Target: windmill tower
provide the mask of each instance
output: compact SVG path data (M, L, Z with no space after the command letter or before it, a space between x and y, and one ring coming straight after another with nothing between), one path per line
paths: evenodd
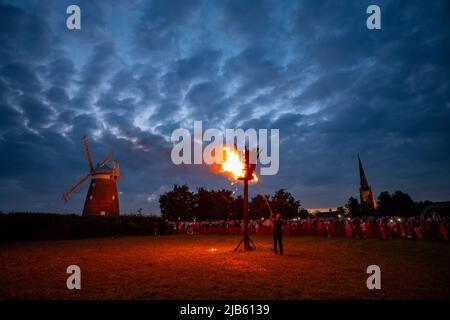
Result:
M90 186L86 198L83 211L83 216L94 215L106 216L115 215L119 215L119 205L116 181L120 178L119 161L111 161L112 157L112 153L110 152L94 167L89 148L87 137L85 134L82 139L85 147L85 152L87 157L89 169L89 173L62 195L65 202L69 201L69 197L85 184L88 179L91 178Z

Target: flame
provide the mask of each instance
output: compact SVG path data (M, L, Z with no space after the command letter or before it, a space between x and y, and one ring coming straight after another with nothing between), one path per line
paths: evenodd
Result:
M221 167L221 171L224 173L227 173L231 175L233 179L237 180L245 176L245 164L241 160L237 151L228 147L224 147L223 149L224 153L225 151L224 162ZM252 181L258 181L258 178L254 172Z
M235 150L224 146L223 150L225 153L224 162L222 165L222 172L228 173L232 175L232 177L236 180L241 177L243 177L245 172L244 171L245 166L243 162L240 160L238 152Z

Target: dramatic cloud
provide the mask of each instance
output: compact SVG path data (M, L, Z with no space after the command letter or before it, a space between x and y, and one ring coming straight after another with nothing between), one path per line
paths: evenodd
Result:
M283 187L293 193L308 208L336 207L358 193L357 153L362 158L369 181L376 192L399 189L411 194L415 200L450 200L450 194L450 77L450 26L448 1L376 1L382 11L382 30L369 31L366 27L366 8L374 1L277 1L273 0L251 1L164 0L142 1L78 1L82 14L82 30L68 31L65 26L67 1L0 1L0 210L81 212L85 190L81 191L65 206L60 195L88 171L81 136L88 133L94 160L98 161L111 149L120 163L124 178L118 181L122 212L159 212L158 197L175 183L188 183L191 187L232 188L224 177L212 174L207 166L174 166L170 159L172 130L182 127L192 130L193 120L202 120L205 128L280 128L280 170L278 175L261 177L267 192Z

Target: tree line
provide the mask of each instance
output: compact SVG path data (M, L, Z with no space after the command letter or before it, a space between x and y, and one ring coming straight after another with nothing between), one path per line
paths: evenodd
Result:
M186 184L184 185L174 185L171 190L161 195L159 199L161 214L163 218L172 221L194 221L215 220L242 219L243 207L243 197L239 195L234 197L232 191L224 189L218 190L211 190L201 187L192 192ZM407 216L419 215L432 205L431 201L414 202L408 194L401 191L390 192L384 191L377 197L377 210L365 207L358 199L351 197L344 206L338 207L336 211L321 213L328 215L339 215L362 216L366 215ZM301 202L284 189L279 189L272 195L256 195L248 202L249 219L269 218L270 212L267 203L268 202L273 212L280 212L285 219L296 218L300 217L304 218L308 216L308 211L302 207Z
M179 220L184 221L222 220L233 219L242 219L243 207L243 197L240 195L233 197L233 192L225 189L217 190L209 190L203 187L198 188L196 192L190 190L185 183L184 185L174 185L171 190L161 195L159 199L161 214L163 218L173 221ZM270 206L273 211L282 213L284 218L294 218L303 215L307 215L307 211L301 207L300 201L295 199L292 194L283 189L277 190L273 195L265 195L266 200L263 195L257 195L249 201L249 217L253 219L268 218L270 214L266 199Z
M377 209L375 210L368 208L362 204L355 197L350 197L344 207L339 207L338 212L345 212L353 216L360 216L374 214L380 214L388 216L403 216L407 217L422 214L426 208L434 203L430 201L426 201L414 202L408 194L398 190L392 193L385 191L380 193L377 199Z

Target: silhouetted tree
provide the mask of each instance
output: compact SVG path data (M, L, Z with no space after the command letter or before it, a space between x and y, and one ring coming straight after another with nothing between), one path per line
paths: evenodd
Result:
M233 204L232 191L223 189L217 191L211 190L211 191L204 188L199 188L197 193L195 194L196 204L194 211L194 215L197 219L202 220L222 220L227 219L231 215L233 208Z
M193 216L193 210L195 206L195 198L193 193L189 191L189 188L186 184L181 186L175 184L172 190L160 196L159 200L161 213L164 219L175 220L179 219L184 220L191 220Z
M299 210L301 206L300 201L294 198L291 193L287 192L283 189L279 189L281 190L276 191L274 195L270 198L270 204L274 213L281 213L283 218L286 219L295 218L299 216Z
M213 191L212 194L214 202L213 210L213 214L211 215L211 219L225 220L229 217L232 212L233 206L233 201L232 192L229 190L221 189L223 190Z
M379 196L377 201L378 207L378 211L386 215L392 215L394 210L394 205L392 197L390 193L386 191L382 192L381 192Z
M233 219L242 219L243 211L243 197L240 195L233 200L232 213L230 217L228 218Z
M426 206L419 213L425 216L430 216L434 214L436 214L447 217L450 217L450 202L443 202L433 203L429 201L425 201L417 204L418 208L417 210L423 206Z
M249 204L249 206L250 218L254 219L267 218L270 216L270 211L265 200L263 195L258 194L253 198Z
M160 196L159 202L162 216L166 219L174 221L179 219L186 221L195 219L200 220L209 220L242 219L243 213L243 197L240 195L233 199L231 190L224 189L215 191L204 188L199 188L197 193L190 192L187 185L178 186L174 185L173 189ZM295 218L301 216L307 217L308 213L306 210L300 210L301 204L290 193L280 188L268 201L274 213L280 212L284 218ZM249 217L254 219L265 218L269 217L270 211L264 198L262 195L257 195L249 202Z
M305 219L309 217L309 214L308 210L304 209L305 208L300 208L299 213L299 217Z
M212 195L211 197L211 192L204 188L199 188L196 193L195 196L195 206L193 215L199 220L204 220L209 219L209 214L210 216L212 209L213 211L213 203L214 201Z
M430 200L426 200L424 201L420 201L416 203L415 204L416 210L416 214L422 214L426 213L426 209L433 205L433 202L429 201Z
M357 216L361 215L361 207L358 200L356 198L352 197L351 196L345 205L345 206L351 216Z
M411 216L415 214L415 206L413 201L409 195L400 191L395 191L392 197L393 204L394 210L393 214L400 216Z
M378 211L386 215L407 216L411 216L420 213L423 206L423 202L421 206L415 204L409 195L405 193L400 191L396 191L391 195L388 191L380 192L377 203L378 203Z

